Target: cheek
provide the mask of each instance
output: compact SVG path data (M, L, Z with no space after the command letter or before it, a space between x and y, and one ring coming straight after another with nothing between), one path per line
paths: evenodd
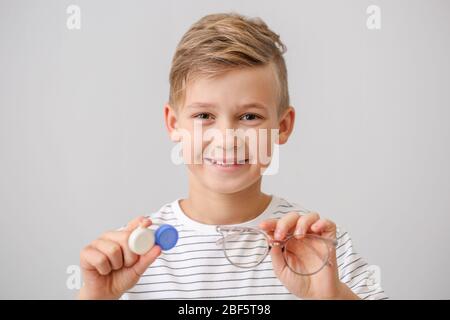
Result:
M185 162L185 164L202 164L203 154L201 145L198 147L193 144L185 144L187 145L183 145L183 158Z
M250 157L253 161L252 163L254 164L256 163L264 166L268 164L272 155L273 146L273 142L272 140L275 136L271 134L270 129L262 129L264 130L259 130L256 136L256 140L253 141L248 144L248 150Z
M196 135L194 131L192 130L185 129L181 141L182 149L182 153L183 159L185 164L200 164L202 159L202 153L204 149L204 145L202 142L201 135Z

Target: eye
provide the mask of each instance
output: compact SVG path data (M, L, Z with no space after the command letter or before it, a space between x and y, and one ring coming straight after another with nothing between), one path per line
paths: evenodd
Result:
M200 113L195 115L192 117L202 120L207 120L211 119L211 114L207 113Z
M243 120L251 121L253 120L262 119L262 117L256 114L252 113L249 113L242 115L240 119Z

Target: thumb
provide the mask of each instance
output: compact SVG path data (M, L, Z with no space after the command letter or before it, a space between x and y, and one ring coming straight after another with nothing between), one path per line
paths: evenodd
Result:
M139 257L139 258L133 267L134 271L140 276L144 273L149 266L153 263L160 254L161 252L161 248L157 245L153 246L150 251L145 254Z
M281 272L285 266L285 264L282 251L281 248L277 247L272 247L270 253L272 261L272 263L275 273L277 274L281 273Z

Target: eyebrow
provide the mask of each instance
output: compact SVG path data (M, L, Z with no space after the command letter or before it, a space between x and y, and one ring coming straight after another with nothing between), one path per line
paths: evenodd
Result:
M215 107L215 105L211 103L196 102L198 103L193 103L187 106L187 108L204 108Z
M266 110L267 108L267 106L261 103L255 102L251 102L253 103L247 103L243 104L238 107L240 109L246 109L251 108L262 109ZM214 108L217 106L216 105L212 103L198 102L197 103L193 103L187 106L187 108Z

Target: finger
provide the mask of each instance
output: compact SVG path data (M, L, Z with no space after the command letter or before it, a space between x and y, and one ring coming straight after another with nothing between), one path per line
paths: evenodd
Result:
M323 235L327 235L332 237L336 237L336 224L333 222L327 219L320 219L312 224L311 226L311 230L315 233L317 233Z
M80 262L81 267L87 270L93 271L93 270L97 271L101 275L106 275L110 273L112 269L108 259L106 255L91 246L87 246L83 251L83 256Z
M279 275L283 270L286 266L281 248L277 246L273 246L270 251L271 258L274 271L276 275ZM280 219L269 219L262 221L259 225L260 228L270 235L272 235L275 230Z
M281 248L277 246L272 246L270 252L273 269L276 275L278 276L283 271L286 266L284 259L282 250Z
M305 235L310 229L311 225L320 219L320 217L318 213L309 213L307 214L302 216L302 218L297 221L297 226L296 224L294 235L298 236Z
M146 217L139 222L139 226L145 228L149 227L152 223L152 221L148 218Z
M124 264L125 267L130 267L135 264L138 259L138 255L137 255L130 250L128 246L128 239L131 233L131 231L110 231L112 232L107 232L103 234L100 238L106 240L114 241L120 245L122 251Z
M277 223L279 219L268 219L261 222L260 221L259 227L268 233L272 232L275 230Z
M118 243L110 240L96 239L91 244L91 246L106 255L113 270L117 270L123 267L123 255L121 247Z
M127 231L132 231L136 228L143 222L147 220L152 221L148 218L143 216L139 216L130 221L128 223L124 230ZM147 225L148 227L151 223L148 225ZM149 222L144 222L147 223Z
M276 240L280 240L284 239L289 232L291 230L295 227L300 217L299 213L293 211L284 216L280 219L279 219L275 230L274 237Z
M161 251L161 248L157 245L155 245L150 251L143 255L139 257L139 259L133 267L136 273L140 276L142 275L149 266L150 264L154 262L156 258L160 255Z
M336 230L337 228L335 223L327 219L321 219L317 221L311 226L312 231L319 234L323 237L334 240L335 242L336 238ZM337 268L336 253L335 246L331 246L332 250L330 250L330 255L329 260L327 266L333 269L336 274L338 273Z

